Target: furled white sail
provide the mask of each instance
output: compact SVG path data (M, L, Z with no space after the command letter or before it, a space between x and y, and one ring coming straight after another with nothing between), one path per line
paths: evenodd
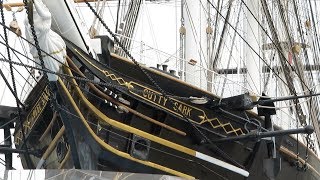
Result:
M66 51L66 46L62 38L58 34L51 30L51 14L48 9L41 0L34 0L33 16L34 28L35 29L40 48L45 52L49 53L51 55L46 54L42 52L41 55L44 61L45 68L55 72L58 72L60 68L65 61ZM31 29L31 25L30 25L27 17L25 21L26 33L26 38L34 44L34 41ZM36 66L41 67L41 63L39 57L37 48L35 46L31 46L30 51L37 63ZM55 81L59 78L56 74L47 73L48 79L50 81Z
M83 50L83 51L92 53L91 45L89 35L84 32L84 28L82 23L74 7L74 5L73 1L67 0L43 0L43 2L47 7L52 14L52 29L63 37L75 44Z

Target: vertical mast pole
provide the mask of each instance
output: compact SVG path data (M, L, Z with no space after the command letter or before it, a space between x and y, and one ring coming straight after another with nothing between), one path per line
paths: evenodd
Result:
M186 81L186 76L185 59L185 53L186 49L185 43L186 35L186 31L184 19L184 8L185 0L181 0L181 16L180 20L181 24L179 31L180 35L180 64L179 68L180 78L181 80Z
M207 43L206 49L207 55L206 54L207 58L207 63L210 64L209 62L210 62L209 58L211 54L212 49L211 44L212 35L213 31L212 26L211 22L212 24L211 13L210 15L211 11L211 6L209 0L207 3L207 25L206 29ZM207 72L207 76L208 78L208 74ZM207 82L210 83L212 82Z
M185 75L186 82L190 83L200 88L203 88L207 86L206 80L205 69L203 68L207 63L208 58L206 53L207 41L206 31L207 21L207 16L205 8L201 5L206 4L207 0L194 1L196 0L184 0L184 6L183 11L185 23L185 50L186 48L185 54L185 58L188 63L185 63L186 71L186 77Z
M209 1L207 3L207 25L206 29L207 41L207 64L210 66L206 68L208 69L206 73L207 87L207 91L212 92L212 88L213 84L212 84L214 79L213 78L213 73L210 71L214 70L210 67L212 63L211 57L210 59L213 49L213 43L211 47L212 37L212 35L213 31L211 21L212 23L211 14L211 5ZM217 28L216 26L215 28Z
M249 45L250 44L253 49L251 50L245 43L243 52L244 54L245 64L247 68L246 81L247 79L247 88L258 94L261 94L260 74L261 70L259 59L259 58L254 52L253 54L253 50L260 53L260 43L261 43L259 31L259 25L256 19L258 19L259 21L260 1L256 0L246 0L246 3L248 7L245 12L244 28L245 38ZM249 12L252 11L253 15Z

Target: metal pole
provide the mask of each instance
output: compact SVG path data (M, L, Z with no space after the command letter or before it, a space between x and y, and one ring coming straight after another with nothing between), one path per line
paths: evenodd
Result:
M311 126L309 125L305 126L306 127L295 129L283 130L264 132L257 132L249 133L245 135L228 137L227 138L223 138L216 140L211 141L215 143L218 142L226 142L244 140L259 139L267 137L283 136L291 134L301 134L299 133L307 134L311 134L314 132L314 128Z

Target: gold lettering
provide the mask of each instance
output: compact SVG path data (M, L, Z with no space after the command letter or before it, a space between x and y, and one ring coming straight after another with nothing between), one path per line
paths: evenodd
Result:
M144 88L141 94L141 96L147 100L151 101L153 103L165 108L169 108L172 112L172 110L176 112L175 113L183 115L188 117L189 118L191 117L191 113L194 109L188 105L182 102L180 102L174 99L172 99L173 103L173 106L167 107L167 103L169 99L150 89L146 88Z
M187 112L186 114L187 111L188 106L187 108L187 106L183 106L182 114L187 115Z
M163 97L161 96L159 96L158 103L159 104L161 104L161 101Z
M23 127L25 135L26 134L28 134L28 129L26 125L24 123Z
M188 107L188 109L186 113L186 115L190 117L191 116L191 112L192 108Z
M166 106L166 101L167 103L168 98L163 97L164 100L163 105L164 106Z
M178 109L181 113L182 111L182 104L179 104Z
M31 116L32 119L35 119L36 115L36 110L34 109Z
M174 102L174 104L173 108L176 112L178 110L177 107L178 107L178 103L176 102Z
M38 116L42 109L42 108L39 103L37 106L37 116Z
M148 92L148 99L151 100L153 96L153 95L149 90Z
M44 94L42 100L42 105L45 105L49 99L49 96L46 94Z
M148 91L149 90L145 89L143 91L143 97L145 97L145 99L148 95Z
M153 99L154 102L156 102L157 95L155 94L153 94L154 98Z
M49 99L50 95L50 93L48 87L46 87L39 99L29 114L24 122L22 127L17 134L17 136L15 142L16 144L20 144L22 135L22 128L23 128L25 135L28 136L28 135L38 119L41 113L45 107Z
M23 139L21 138L22 134L20 130L17 134L16 141L15 142L16 144L20 144L20 141Z

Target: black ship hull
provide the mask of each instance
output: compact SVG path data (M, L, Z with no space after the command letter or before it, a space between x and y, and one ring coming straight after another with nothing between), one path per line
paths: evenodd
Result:
M237 141L214 142L222 138L240 136L262 127L248 124L243 118L253 119L263 126L264 119L250 112L231 110L224 110L203 105L192 104L188 99L180 97L205 97L212 100L218 99L218 97L183 82L172 76L154 69L142 67L158 84L169 96L163 96L150 80L146 79L143 71L131 62L115 55L102 57L101 62L97 62L71 43L67 43L68 47L68 64L64 69L64 74L57 83L49 85L43 79L30 94L26 102L29 107L24 118L23 133L21 127L16 127L15 140L16 146L22 149L26 146L37 152L37 155L21 154L24 168L30 168L26 161L30 161L34 168L38 166L50 169L59 168L77 168L95 170L120 171L157 174L169 174L186 178L207 179L272 179L274 175L278 179L295 178L309 180L315 180L320 178L320 162L316 155L293 136L288 135L277 137L275 141L276 157L270 157L270 140L260 139L249 139ZM226 168L225 164L232 164L231 169L238 169L249 172L249 178L240 173ZM214 164L219 160L225 163L221 165ZM211 142L206 141L203 136L207 137ZM200 135L195 129L200 129ZM21 134L25 133L25 140ZM275 127L276 131L282 129Z

